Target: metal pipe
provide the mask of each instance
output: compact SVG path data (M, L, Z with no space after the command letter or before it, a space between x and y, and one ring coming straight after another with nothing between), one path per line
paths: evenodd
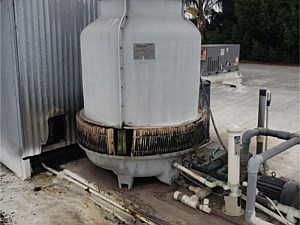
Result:
M258 127L265 127L266 107L266 96L267 90L265 89L260 89L259 92L259 99L258 116ZM264 137L261 135L260 134L257 138L257 148L256 153L259 154L263 152Z
M229 190L229 187L224 183L218 180L211 182L200 176L188 169L174 161L173 166L176 168L182 171L195 179L201 183L205 185L210 188L215 188L213 187L219 186L223 188L225 190Z
M294 137L287 141L269 150L258 155L252 156L248 163L248 174L247 195L247 201L245 213L245 218L247 222L251 225L259 224L263 223L264 224L260 219L255 216L255 203L256 195L257 179L257 175L259 170L260 164L276 155L299 143L300 139L298 134L298 136ZM270 223L265 223L268 224Z
M269 109L271 102L271 92L268 90L266 94L267 94L267 95L266 99L267 97L266 113L266 119L265 126L268 130L269 126ZM264 151L267 151L268 147L268 136L265 136L265 142ZM264 168L264 173L266 173L268 169L267 162L265 161L263 166Z

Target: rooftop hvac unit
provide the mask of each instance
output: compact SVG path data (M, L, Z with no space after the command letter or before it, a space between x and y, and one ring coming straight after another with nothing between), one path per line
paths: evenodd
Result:
M203 70L203 74L204 76L217 74L240 70L239 69L239 61L240 45L238 44L210 44L208 45L202 45L201 54L201 69Z

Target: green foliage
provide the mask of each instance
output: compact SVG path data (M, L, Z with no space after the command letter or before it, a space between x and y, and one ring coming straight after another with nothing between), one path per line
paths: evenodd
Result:
M241 44L241 59L272 62L293 63L299 63L299 0L253 0L249 1L245 0L222 0L223 9L222 12L214 14L210 23L206 25L206 43L237 43Z
M202 37L202 41L205 36L204 34L205 32L205 27L207 22L210 18L215 12L214 8L215 6L220 7L221 5L220 0L185 0L181 1L183 2L185 12L187 12L193 17L192 21L197 27L201 33Z
M236 21L236 16L235 18L233 7L234 9L234 1L232 0L222 0L221 2L222 8L222 12L215 12L211 17L210 23L207 24L206 36L205 43L231 43L232 29L233 26Z
M254 40L252 40L253 44L252 43L251 59L259 61L267 61L266 58L266 57L268 54L267 48L266 50L264 46L260 41Z

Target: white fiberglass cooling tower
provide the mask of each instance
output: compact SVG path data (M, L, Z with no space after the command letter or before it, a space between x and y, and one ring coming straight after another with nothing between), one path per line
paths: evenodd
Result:
M80 145L87 153L89 159L97 165L114 171L118 176L120 186L126 184L131 188L134 177L154 176L166 183L171 183L172 178L178 173L170 167L166 159L172 160L179 159L190 152L205 141L205 114L198 110L200 75L200 68L201 36L196 27L182 17L182 0L102 0L100 4L100 17L84 29L81 35L82 76L84 96L84 109L77 114L77 138Z

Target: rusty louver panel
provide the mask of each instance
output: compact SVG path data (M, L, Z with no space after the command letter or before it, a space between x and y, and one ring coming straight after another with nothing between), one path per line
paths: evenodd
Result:
M81 75L80 42L80 34L83 28L97 18L98 14L98 0L14 0L14 5L17 41L18 67L18 84L20 91L20 103L22 126L22 130L25 144L24 148L23 157L40 154L42 145L46 144L48 137L48 119L58 115L65 115L65 137L63 145L67 145L75 143L75 115L83 106Z
M114 155L114 151L113 133L113 129L111 128L104 127L95 125L88 122L83 119L80 112L79 112L76 117L76 122L77 130L76 128L77 137L79 144L88 149L100 153Z
M134 137L132 151L132 156L141 156L171 153L197 147L201 145L206 141L205 132L205 123L200 119L198 121L174 127L159 128L151 129L140 129L134 131Z
M111 128L91 123L92 122L86 119L81 111L77 115L76 119L77 129L77 135L78 143L83 147L90 150L104 154L123 156L129 156L133 157L172 153L193 148L197 148L207 141L205 126L206 119L200 119L194 122L173 127L136 129L121 129ZM126 140L123 139L122 135L126 135ZM119 149L123 147L120 151Z

